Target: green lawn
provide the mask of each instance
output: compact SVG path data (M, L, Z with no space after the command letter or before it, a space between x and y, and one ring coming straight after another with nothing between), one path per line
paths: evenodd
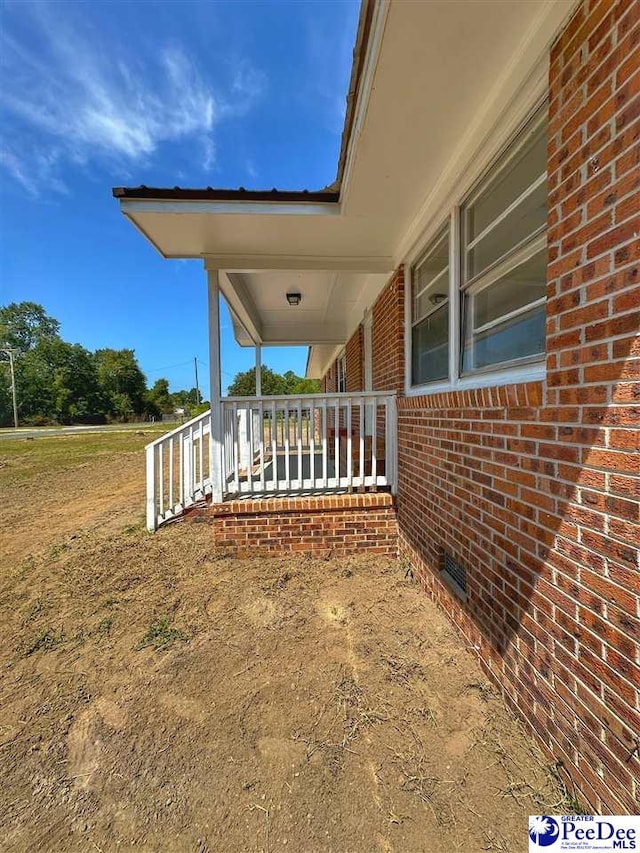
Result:
M138 430L125 429L121 431L89 432L77 435L66 435L44 434L35 438L26 438L4 439L0 443L0 482L26 481L41 475L48 475L89 463L96 458L130 452L141 452L146 444L154 440L167 431L165 425L151 426Z

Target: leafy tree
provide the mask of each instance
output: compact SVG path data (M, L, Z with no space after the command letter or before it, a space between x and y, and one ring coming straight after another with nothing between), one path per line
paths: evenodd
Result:
M130 349L100 349L95 352L94 359L99 384L107 395L110 405L110 412L120 418L124 418L134 414L141 415L145 409L146 379L137 362L134 351Z
M156 381L151 389L147 393L147 404L161 414L173 413L175 407L172 400L169 391L169 382L165 378L161 378Z
M189 391L181 390L171 393L170 396L175 408L180 407L190 411L201 404L201 396L196 388L192 387Z
M22 353L33 349L40 341L58 337L60 326L59 322L48 315L43 307L37 303L25 301L20 303L12 303L0 308L0 346L6 346L19 349Z
M283 375L275 372L265 365L262 365L262 395L269 396L296 395L320 392L320 383L316 380L310 380L296 376L290 369ZM229 396L254 396L256 392L255 367L246 371L238 373L228 388Z
M21 416L26 419L53 419L63 423L74 422L105 421L106 397L100 387L92 354L79 344L72 345L54 337L40 340L33 348L16 361L16 381L19 397L19 405Z

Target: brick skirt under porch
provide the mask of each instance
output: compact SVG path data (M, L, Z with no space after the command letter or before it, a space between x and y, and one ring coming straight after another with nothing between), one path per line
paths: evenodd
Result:
M375 553L391 556L397 555L398 539L395 500L391 493L332 494L308 496L276 497L236 500L194 507L185 514L188 521L213 524L216 546L236 548L240 553L261 551L273 554L284 554L292 552L307 552L319 557L342 556L365 553Z

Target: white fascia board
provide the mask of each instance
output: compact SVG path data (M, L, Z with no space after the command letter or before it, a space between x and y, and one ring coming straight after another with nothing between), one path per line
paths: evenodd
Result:
M376 0L371 28L366 49L366 56L356 98L356 109L349 139L345 165L341 183L341 203L345 203L347 198L356 158L359 138L365 121L378 64L383 36L388 16L390 0Z
M338 216L342 213L340 204L335 202L271 202L249 201L197 201L120 199L121 211L128 216L139 214L204 214L211 215L220 214L310 216Z
M379 256L283 255L248 254L243 255L207 254L202 257L207 270L219 269L228 272L258 272L262 270L327 271L334 271L368 273L391 273L393 269L393 260L391 256Z
M542 5L538 15L487 97L441 174L440 178L432 188L394 252L394 268L419 252L428 240L431 233L440 226L452 208L478 179L525 118L548 92L549 51L554 40L573 11L578 1L550 0Z

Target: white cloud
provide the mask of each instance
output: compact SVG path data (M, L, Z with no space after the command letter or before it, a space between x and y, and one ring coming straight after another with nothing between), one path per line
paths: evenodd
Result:
M163 143L192 139L201 140L204 168L210 170L215 162L214 128L225 116L243 114L261 93L265 78L246 64L238 69L227 96L215 93L212 85L179 44L155 44L146 56L139 50L125 50L123 43L109 44L104 34L64 19L65 7L40 4L13 8L14 20L22 14L22 33L28 23L29 45L10 31L10 15L5 15L5 26L0 37L4 81L0 85L0 106L10 119L11 139L5 137L0 162L6 170L30 192L37 193L39 184L63 192L64 185L58 175L65 163L93 164L97 161L117 166L120 173L151 157Z

